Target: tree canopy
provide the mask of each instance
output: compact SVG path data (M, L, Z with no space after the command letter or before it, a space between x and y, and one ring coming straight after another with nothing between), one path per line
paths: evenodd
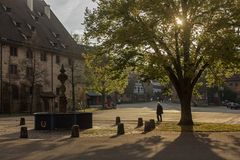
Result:
M92 11L86 10L85 24L86 26L85 36L88 41L94 39L95 44L107 48L110 54L114 59L119 68L124 68L128 66L134 66L146 77L151 79L162 78L166 78L171 81L177 93L181 103L181 119L179 124L193 124L190 105L193 89L204 71L209 79L226 76L225 75L239 69L240 51L240 0L147 0L99 0L97 8Z
M127 85L128 80L126 72L122 72L120 73L113 70L112 69L113 63L112 59L109 58L111 57L107 57L106 54L102 53L103 49L92 49L91 52L87 52L85 56L86 68L87 77L89 85L88 86L88 90L93 91L94 91L101 94L102 96L102 104L104 108L104 105L105 99L107 95L112 93L115 92L120 94L123 93Z

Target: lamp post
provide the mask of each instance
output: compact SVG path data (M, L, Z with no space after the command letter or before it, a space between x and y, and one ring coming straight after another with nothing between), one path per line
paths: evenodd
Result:
M223 90L224 92L224 87L220 87L219 89L221 94L221 103L223 100L224 94Z

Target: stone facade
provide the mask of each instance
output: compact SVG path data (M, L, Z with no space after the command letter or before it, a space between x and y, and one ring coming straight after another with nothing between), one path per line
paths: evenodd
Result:
M45 111L40 95L43 92L53 92L56 96L55 101L54 99L55 105L58 101L58 90L60 83L57 77L60 72L61 65L64 65L67 74L69 78L66 84L66 92L67 98L71 98L72 93L71 80L71 67L72 63L78 64L78 68L74 67L74 70L78 70L75 75L83 75L84 69L84 63L82 59L74 60L66 56L62 56L58 54L46 52L40 50L36 50L32 51L32 57L27 55L29 48L22 46L4 45L1 44L2 48L2 60L0 60L2 63L2 99L3 103L2 112L28 112L30 106L32 93L34 91L33 112L38 111ZM82 93L81 92L83 86L78 79L78 83L76 83L75 89L77 101L81 98ZM34 89L32 89L32 85L33 81L32 76L35 76L34 85ZM11 51L15 49L15 56ZM46 57L44 58L41 54L46 54ZM53 108L54 103L49 105Z
M68 104L71 108L72 88L72 67L74 71L74 78L76 102L84 99L83 87L82 82L83 82L84 64L81 48L77 44L52 11L45 1L41 0L19 0L15 1L5 0L0 0L0 70L2 74L0 76L0 113L28 112L43 111L58 111L58 98L60 82L57 78L60 72L61 65L63 65L69 78L66 82L66 95L69 103ZM47 101L42 99L43 97L51 99Z

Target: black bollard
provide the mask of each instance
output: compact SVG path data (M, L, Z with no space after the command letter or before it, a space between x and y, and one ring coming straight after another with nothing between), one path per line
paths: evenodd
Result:
M117 131L117 135L123 135L125 133L124 128L124 124L123 123L119 123L118 126Z
M79 137L79 125L73 125L72 128L71 136L72 138L76 138Z
M116 117L116 123L114 124L119 125L117 124L121 123L120 117Z
M137 127L139 127L143 126L143 118L138 118L138 123Z
M25 118L20 118L20 126L23 125L25 125Z
M150 121L145 121L144 132L150 132L152 130L151 127Z
M27 127L21 127L20 134L20 138L28 138L28 132Z
M149 120L151 127L152 130L155 129L155 120L154 119L150 119L150 122Z

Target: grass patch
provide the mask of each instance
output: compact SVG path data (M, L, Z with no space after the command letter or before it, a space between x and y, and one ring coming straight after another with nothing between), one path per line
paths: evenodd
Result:
M111 135L116 134L116 129L114 128L102 128L98 129L88 129L81 132L80 134L86 135L97 136Z
M165 131L186 132L240 132L240 124L232 124L208 123L195 123L195 125L193 126L181 126L177 125L177 122L164 122L158 125L158 130L161 131Z

